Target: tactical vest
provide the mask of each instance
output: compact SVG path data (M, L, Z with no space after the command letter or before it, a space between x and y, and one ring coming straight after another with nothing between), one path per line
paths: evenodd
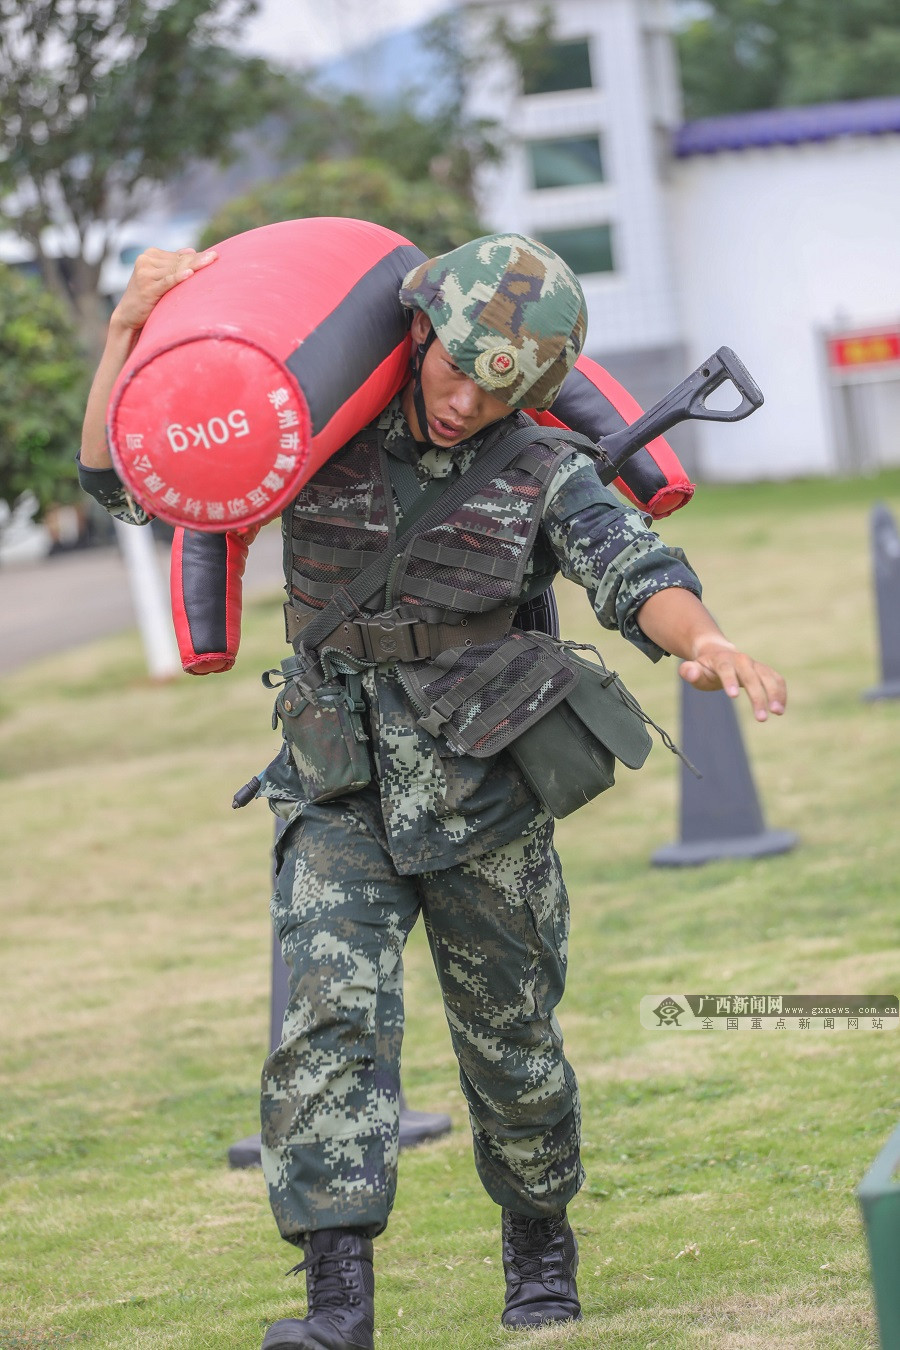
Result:
M443 523L416 536L395 561L386 589L383 609L404 618L420 618L434 624L451 625L460 638L429 659L397 662L397 672L425 730L443 736L452 751L483 757L497 752L567 693L575 678L547 638L509 628L518 605L548 584L557 567L547 545L537 539L547 490L556 468L572 447L556 445L557 433L549 431L546 443L535 443ZM301 490L287 514L286 553L291 601L301 616L323 608L337 588L349 583L396 540L397 521L386 453L380 447L377 429L369 428L329 460ZM486 642L470 640L466 631L478 632L481 617L499 610L507 611L503 635Z

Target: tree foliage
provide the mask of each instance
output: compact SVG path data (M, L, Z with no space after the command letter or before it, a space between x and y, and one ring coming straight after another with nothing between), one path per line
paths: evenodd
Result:
M480 52L477 61L467 49L463 35L463 16L455 10L440 15L421 29L421 60L410 63L401 88L388 100L378 100L357 92L342 93L307 82L296 82L284 125L281 154L286 168L296 168L298 163L334 159L355 159L381 162L397 177L417 186L429 180L461 195L474 207L476 172L481 163L499 156L495 124L469 114L465 93L466 83L487 53Z
M451 249L482 232L476 214L463 194L426 178L414 185L380 160L355 158L316 161L302 166L225 205L211 220L200 242L204 247L231 235L271 223L311 216L358 217L394 229L431 255Z
M455 9L442 13L423 28L425 60L411 69L401 94L382 104L358 93L340 94L308 84L295 85L292 105L282 129L282 157L291 167L283 177L256 189L218 211L200 241L205 245L251 227L307 215L357 216L394 228L431 254L442 252L484 232L476 206L476 178L479 167L501 155L497 125L468 112L467 87L485 65L504 55L522 69L539 69L555 25L551 8L544 5L532 26L512 25L505 15L491 21L479 50L472 52L465 35L465 16Z
M354 93L336 97L326 104L325 123L331 133L316 158L352 158L381 161L395 175L411 184L419 184L429 180L455 192L472 204L474 200L474 177L477 165L496 153L487 124L465 118L460 109L445 102L424 108L415 89L407 89L391 102L378 106L360 94ZM304 145L308 156L313 154L308 139Z
M278 94L270 68L262 61L244 58L228 46L258 0L0 0L0 196L6 221L32 245L46 283L72 305L89 341L96 343L96 296L100 265L119 226L147 207L148 193L196 158L226 158L238 131L257 122ZM57 258L61 251L71 259L67 273ZM57 245L47 244L52 231Z
M30 488L44 507L51 503L77 499L79 494L75 458L89 377L66 309L37 279L26 277L0 264L0 497L10 502Z
M688 22L679 35L679 50L687 116L697 117L762 108L900 94L900 8L895 0L704 0L701 14ZM695 14L698 6L692 3L690 13Z

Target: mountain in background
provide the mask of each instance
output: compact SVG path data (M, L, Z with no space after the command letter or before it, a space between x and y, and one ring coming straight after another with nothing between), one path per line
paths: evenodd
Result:
M414 91L418 105L426 112L440 98L442 79L439 57L423 43L423 24L387 35L310 71L310 85L341 94L358 94L378 104L388 103ZM228 201L252 189L256 184L275 178L285 171L285 161L278 151L281 139L278 121L272 121L242 138L239 157L230 165L198 164L172 184L169 193L170 214L198 233L203 223Z

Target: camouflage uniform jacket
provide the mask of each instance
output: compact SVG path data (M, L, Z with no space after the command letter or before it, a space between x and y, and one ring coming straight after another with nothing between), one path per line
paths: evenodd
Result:
M535 829L546 818L508 754L463 753L443 736L436 738L419 725L420 712L409 695L422 691L415 666L401 664L366 668L364 682L378 786L356 796L360 811L375 810L399 874L412 874L454 866ZM504 502L501 477L496 509L531 513L529 528L517 537L529 540L527 553L516 573L517 601L533 591L538 580L560 573L586 587L601 625L621 633L655 661L665 654L638 628L635 613L651 593L678 586L700 594L699 582L680 552L664 545L634 509L625 506L599 481L592 461L582 452L567 448L551 457L553 470L540 491ZM385 544L395 525L398 504L390 490L389 456L412 465L423 488L432 479L466 471L484 440L483 435L449 450L431 448L421 453L401 412L399 398L313 477L283 517L287 589L298 608L321 608L335 587L347 581ZM266 774L262 791L281 815L291 818L302 811L299 788L285 755ZM389 603L424 601L408 591L409 570L405 562ZM439 581L449 580L450 566L435 566ZM497 521L512 537L514 520Z

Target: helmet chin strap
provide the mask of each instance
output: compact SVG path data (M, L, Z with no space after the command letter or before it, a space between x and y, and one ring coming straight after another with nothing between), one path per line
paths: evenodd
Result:
M418 344L411 360L411 366L413 377L413 401L420 432L423 436L425 445L430 447L434 446L434 442L430 438L421 376L425 357L428 350L436 337L436 330L431 327L424 341Z

